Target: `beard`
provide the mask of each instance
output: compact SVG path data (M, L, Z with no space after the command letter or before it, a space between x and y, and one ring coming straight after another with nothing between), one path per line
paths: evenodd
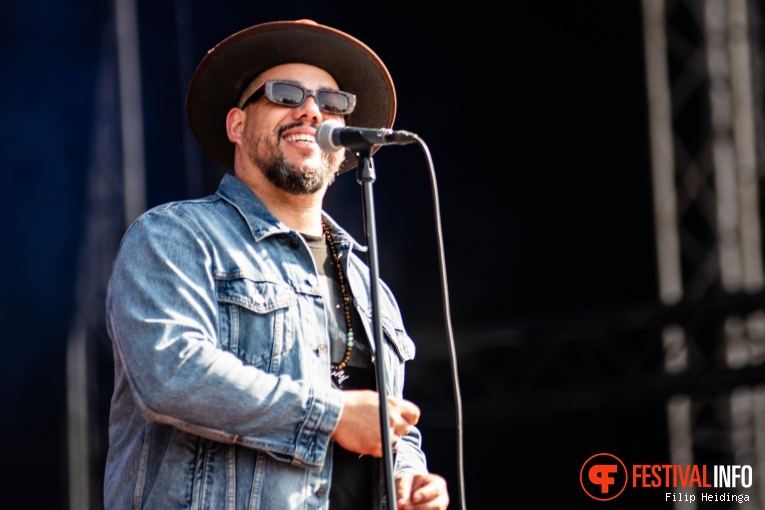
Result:
M312 194L331 184L334 180L342 160L343 152L331 153L323 152L318 166L312 162L304 162L300 164L295 164L288 162L278 144L282 131L301 125L300 122L292 125L284 126L277 132L276 142L267 134L263 133L257 134L252 131L247 135L248 141L247 156L253 164L260 168L268 180L277 188L295 195L305 195Z

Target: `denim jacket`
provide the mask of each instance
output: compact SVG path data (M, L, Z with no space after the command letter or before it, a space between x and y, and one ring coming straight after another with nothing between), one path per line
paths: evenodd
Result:
M127 230L115 259L107 293L107 328L114 350L115 380L109 423L109 446L105 474L105 504L107 509L327 509L332 466L332 435L341 412L341 391L331 387L327 312L311 254L300 235L279 222L241 181L226 173L216 194L200 199L170 203L148 210ZM405 362L414 358L415 346L405 331L399 309L389 288L380 282L380 316L384 334L387 393L402 397ZM357 311L371 340L373 336L369 270L354 251L364 250L325 213L324 218L333 233ZM398 444L393 476L406 471L427 471L419 430L414 427ZM379 491L385 487L380 470Z

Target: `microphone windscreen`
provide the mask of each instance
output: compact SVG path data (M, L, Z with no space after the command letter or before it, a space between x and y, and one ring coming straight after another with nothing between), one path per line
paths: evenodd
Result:
M332 140L332 136L335 129L345 127L340 121L330 119L319 124L316 131L316 139L317 143L324 152L334 153L343 149L343 145L335 145Z

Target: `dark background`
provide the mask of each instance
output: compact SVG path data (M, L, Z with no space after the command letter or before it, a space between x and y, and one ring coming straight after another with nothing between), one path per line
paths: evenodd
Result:
M437 177L449 289L449 300L461 385L466 503L469 508L584 508L593 503L579 486L579 469L590 456L606 451L629 464L668 464L666 400L674 389L653 385L643 376L661 366L661 345L654 326L659 305L651 191L641 9L639 1L541 2L369 5L346 1L258 2L230 0L138 1L148 205L214 192L223 171L197 149L191 150L203 173L196 188L190 180L183 146L189 135L182 103L190 74L207 50L231 33L260 22L307 18L344 30L365 42L385 60L397 88L399 107L395 127L418 133L430 149ZM0 188L3 247L0 253L3 338L0 436L5 440L1 475L4 508L67 509L66 346L76 308L75 284L89 215L88 182L99 126L97 95L100 72L113 54L113 4L94 0L5 0L0 3L0 151L4 180ZM459 501L455 404L438 257L434 203L425 156L416 145L382 148L374 158L377 174L375 194L381 274L397 294L419 352L408 373L408 397L420 405L430 469L448 478L455 509ZM333 184L326 203L328 211L362 241L361 190L352 171ZM661 508L664 491L628 491L614 508ZM102 344L97 385L101 427L105 423L110 387L109 359Z

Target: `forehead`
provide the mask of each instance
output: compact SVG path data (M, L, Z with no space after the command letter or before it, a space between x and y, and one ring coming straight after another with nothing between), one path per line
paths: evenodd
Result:
M259 86L267 80L272 79L289 80L298 82L307 87L312 88L338 88L338 84L330 74L321 68L306 64L294 63L287 63L271 68L265 71L253 80L253 85Z

